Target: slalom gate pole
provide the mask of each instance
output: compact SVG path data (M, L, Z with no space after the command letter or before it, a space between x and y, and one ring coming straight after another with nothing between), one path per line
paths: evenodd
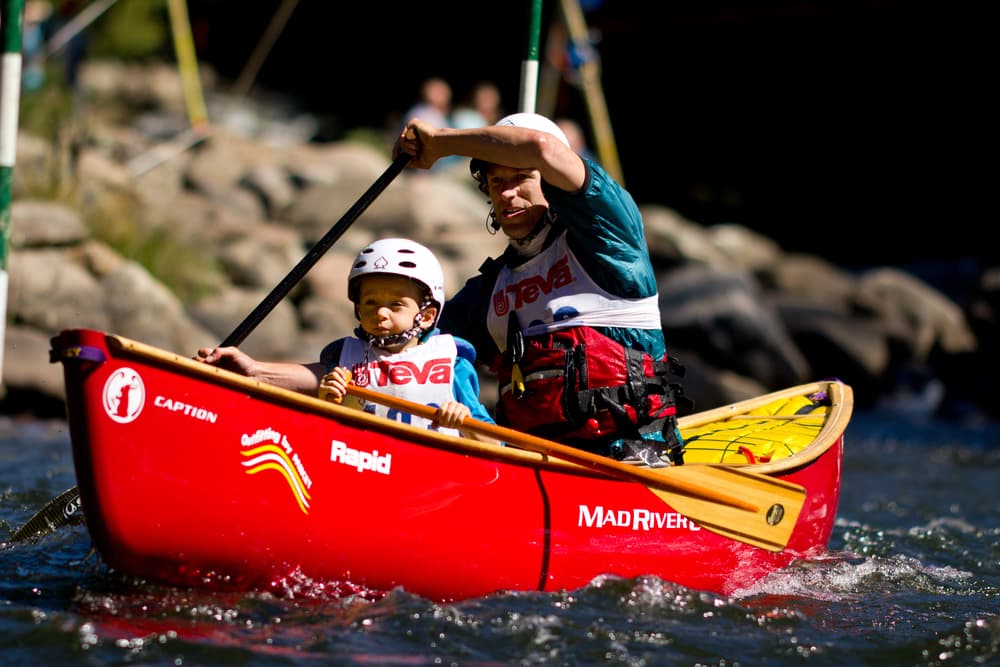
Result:
M13 172L16 156L16 146L21 85L24 0L2 0L0 16L0 34L3 44L2 66L0 66L0 381L2 376L5 342L9 277L8 272L8 255L11 232L10 212L12 195Z
M542 0L532 0L531 13L529 23L529 31L525 58L522 62L519 105L519 112L535 112L536 106L538 87L539 57L539 42L542 6Z
M199 77L198 66L188 14L185 0L168 0L168 6L174 44L190 126L197 134L207 130L207 114Z

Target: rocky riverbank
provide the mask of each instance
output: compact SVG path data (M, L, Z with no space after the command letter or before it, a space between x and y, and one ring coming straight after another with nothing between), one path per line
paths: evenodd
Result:
M83 79L91 107L109 99L143 97L153 110L111 122L90 117L57 143L21 132L18 141L9 266L10 282L0 411L11 413L58 414L62 408L61 367L48 361L48 338L65 328L96 327L185 355L220 341L233 331L390 165L386 145L352 140L321 144L308 141L308 116L271 117L248 101L209 96L213 125L195 141L185 134L179 84L166 72L145 70L140 75L108 65L91 67ZM816 378L839 377L853 386L859 406L892 406L919 414L942 412L963 417L1000 416L1000 402L987 382L998 376L997 326L1000 267L983 269L967 297L956 301L910 273L889 266L849 273L817 257L786 253L780 243L737 224L705 226L662 206L640 203L658 279L663 325L669 346L687 367L686 390L700 410ZM440 174L408 170L395 179L281 303L248 335L242 347L259 358L312 361L327 341L350 333L355 325L345 286L349 263L359 249L377 237L407 236L431 247L443 261L449 295L474 273L484 258L502 251L503 241L486 232L486 203L463 168ZM122 237L141 235L149 258L122 251ZM484 377L484 403L493 403L496 386Z

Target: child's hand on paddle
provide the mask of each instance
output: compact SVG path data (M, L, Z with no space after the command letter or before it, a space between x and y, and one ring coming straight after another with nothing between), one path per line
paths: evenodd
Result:
M469 407L457 401L447 401L438 410L435 418L434 425L448 428L459 429L465 419L471 415L471 411Z
M347 368L341 367L336 367L323 376L320 383L319 392L319 396L326 400L339 403L347 393L347 387L351 380L352 376L351 372Z

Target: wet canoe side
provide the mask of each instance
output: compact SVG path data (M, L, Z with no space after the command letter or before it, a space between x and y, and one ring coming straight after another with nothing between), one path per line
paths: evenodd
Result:
M849 414L849 388L839 384L816 383L835 398L815 444L771 465L775 475L806 486L808 499L786 550L774 554L699 528L640 484L610 478L554 458L421 430L267 385L130 340L91 330L70 330L53 339L53 357L64 364L74 459L89 531L104 561L123 572L173 583L243 588L274 586L288 576L306 576L317 581L348 581L381 591L399 586L434 599L449 600L483 595L498 590L553 590L578 588L604 572L630 577L649 573L691 587L729 594L799 557L826 548L838 504L844 421ZM682 431L735 415L731 410L711 416L693 415L682 421Z

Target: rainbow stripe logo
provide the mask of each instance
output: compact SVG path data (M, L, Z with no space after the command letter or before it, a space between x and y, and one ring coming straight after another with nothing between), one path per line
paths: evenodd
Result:
M301 511L308 516L311 496L307 490L312 481L299 472L301 465L296 456L294 462L280 445L267 444L260 446L240 451L248 459L242 462L248 475L252 475L269 470L277 471L284 477L296 500Z

